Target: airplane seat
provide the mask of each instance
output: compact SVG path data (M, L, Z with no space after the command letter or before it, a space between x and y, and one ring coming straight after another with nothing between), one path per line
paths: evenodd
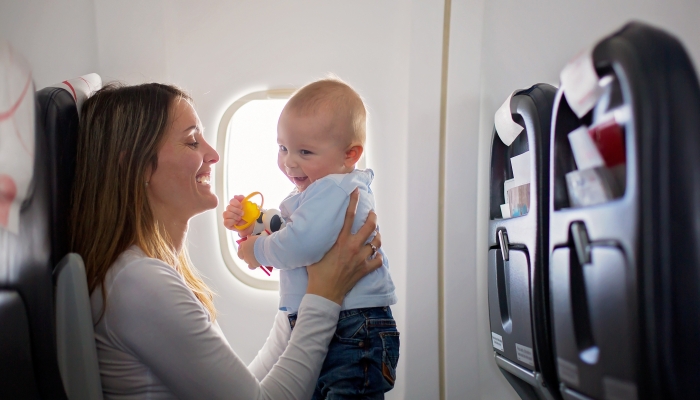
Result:
M58 350L58 362L66 392L71 400L102 400L102 392L96 348L90 301L84 264L81 257L75 253L70 253L61 260L54 273L56 280L56 323Z
M0 105L0 322L0 399L32 399L41 398L66 399L58 367L55 337L50 230L51 226L51 213L50 166L46 161L49 155L49 147L37 118L40 114L36 108L31 72L26 63L8 44L0 42Z
M56 267L53 274L55 283L56 329L58 364L66 393L71 400L92 399L102 399L102 393L90 304L85 268L81 256L69 252L69 226L71 195L75 172L80 106L90 95L101 87L101 78L95 73L65 81L52 87L44 88L36 93L41 113L41 121L49 147L50 156L48 160L51 172L52 215L51 226L52 259Z
M700 399L700 347L696 341L700 333L700 250L698 195L700 188L700 86L690 58L680 42L668 33L635 21L608 36L570 63L575 73L562 75L562 89L557 93L552 124L550 223L550 296L554 345L560 389L564 399ZM574 78L565 84L566 76Z
M51 233L52 259L53 265L57 265L69 251L69 226L71 195L75 171L80 107L89 95L101 87L101 79L98 75L93 73L75 79L67 80L55 85L37 91L37 99L41 112L41 122L49 147L50 155L47 160L50 167L51 192L53 201L51 205Z
M557 375L551 347L548 297L548 211L547 204L549 196L549 139L552 109L557 89L550 85L541 83L524 90L519 90L510 95L495 114L491 150L490 202L488 275L488 300L490 327L495 361L505 378L522 399L559 399Z

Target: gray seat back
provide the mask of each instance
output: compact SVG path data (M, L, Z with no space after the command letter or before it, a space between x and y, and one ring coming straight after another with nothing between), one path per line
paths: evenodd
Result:
M56 284L56 326L58 357L58 362L64 387L70 400L102 400L102 392L96 348L90 301L84 264L82 259L77 253L69 253L59 263L54 273Z

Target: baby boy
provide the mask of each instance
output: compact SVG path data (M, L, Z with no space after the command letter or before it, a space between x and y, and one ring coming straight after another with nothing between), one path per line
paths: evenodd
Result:
M357 187L361 191L352 233L360 228L375 205L370 185L374 175L372 170L361 170L354 168L363 153L366 133L366 109L360 96L348 85L338 79L328 78L311 83L295 93L284 108L278 121L277 134L279 147L278 167L296 187L280 205L280 212L286 223L284 228L267 236L252 236L240 243L239 253L250 268L271 265L280 270L280 309L286 312L293 330L300 301L306 292L308 278L305 266L317 262L333 245L342 227L350 193ZM314 399L357 397L380 398L394 386L396 365L399 355L399 334L389 306L396 303L395 289L389 273L388 257L379 249L383 256L383 266L363 278L345 297L336 333L330 345L314 394ZM224 225L231 230L242 221L241 196L234 196L224 213ZM253 226L238 232L242 237L252 232Z

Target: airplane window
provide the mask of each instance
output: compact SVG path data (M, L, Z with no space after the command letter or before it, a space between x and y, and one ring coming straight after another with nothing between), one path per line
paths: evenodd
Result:
M216 165L216 191L220 199L219 216L223 212L230 198L237 194L247 195L254 192L261 192L265 198L263 208L278 208L280 203L293 189L293 185L279 170L277 164L278 145L276 139L276 129L279 116L293 90L277 90L252 93L234 102L224 114L219 127L217 149L223 156L222 161ZM269 274L261 268L250 270L244 262L237 257L237 233L224 228L222 224L218 224L222 254L228 268L239 280L255 288L274 290L278 288L279 272L274 269ZM251 199L259 204L261 198L257 196Z

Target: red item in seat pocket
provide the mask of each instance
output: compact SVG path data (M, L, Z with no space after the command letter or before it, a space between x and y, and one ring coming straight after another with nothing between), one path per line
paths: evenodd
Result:
M614 119L594 127L589 130L589 134L595 143L607 167L613 167L617 165L622 164L626 162L624 139L624 132Z

